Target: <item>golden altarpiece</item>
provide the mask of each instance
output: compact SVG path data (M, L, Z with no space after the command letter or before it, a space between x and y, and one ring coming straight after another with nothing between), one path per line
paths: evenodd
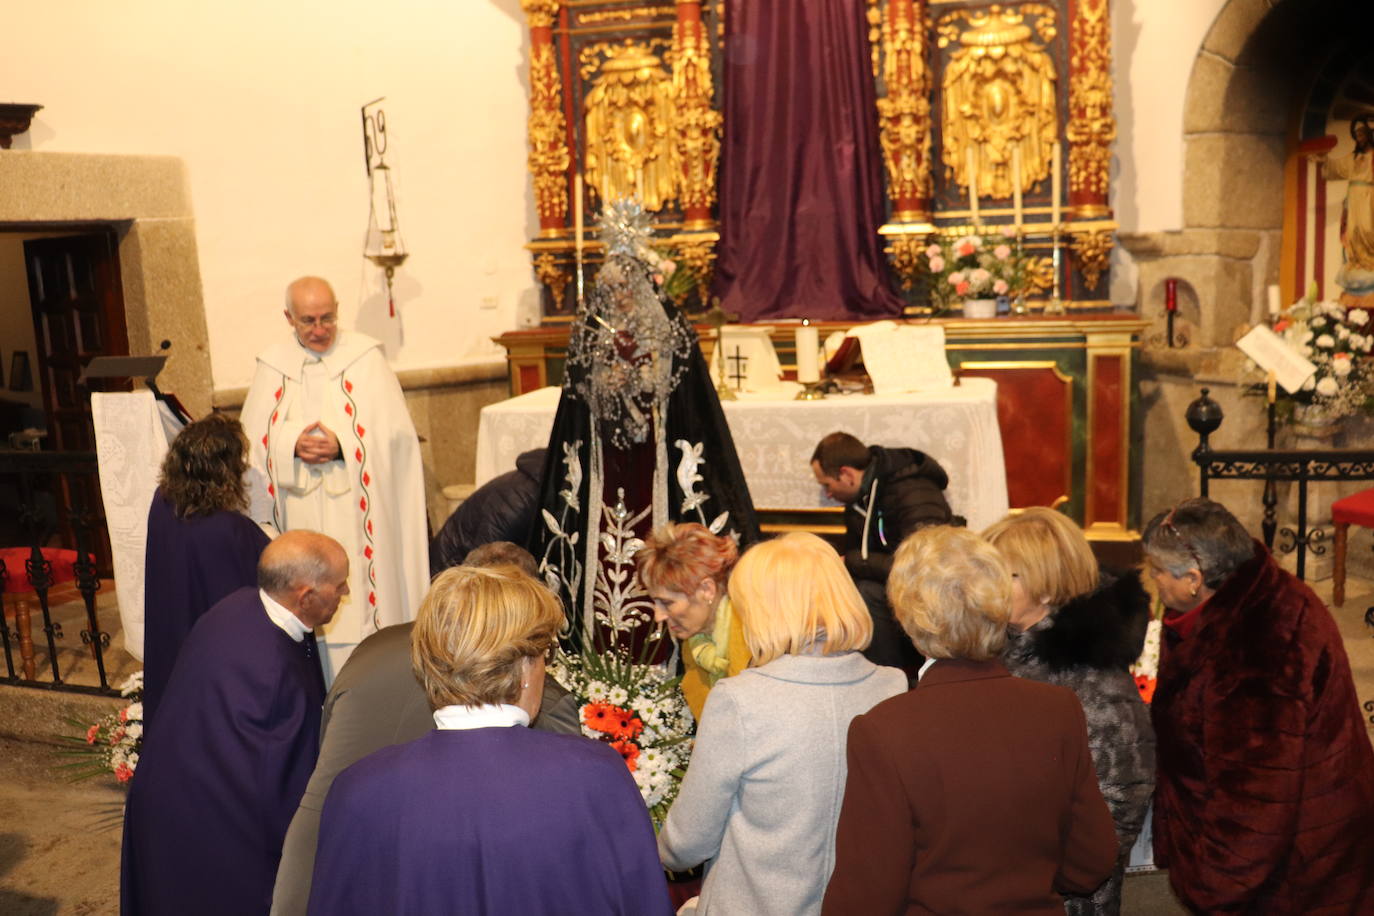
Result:
M904 294L908 318L944 323L951 364L963 374L996 378L1011 506L1061 505L1098 540L1132 540L1139 520L1133 489L1140 454L1128 446L1137 429L1133 359L1145 321L1112 309L1107 294L1115 225L1108 203L1108 175L1116 127L1112 104L1109 0L988 3L930 0L865 0L888 211L880 232L895 286ZM514 395L560 381L567 323L577 310L578 287L575 227L579 184L588 227L603 200L636 194L654 217L655 237L698 280L680 303L691 312L708 300L717 242L717 191L724 120L718 101L730 5L722 0L522 0L530 31L529 163L540 229L527 246L541 291L541 327L503 334ZM1016 221L1022 248L1041 259L1023 313L989 320L931 317L920 256L933 236ZM586 232L583 284L593 276L600 255L594 232ZM793 356L791 330L773 332L784 365ZM820 321L822 334L847 325ZM978 192L970 195L970 166Z

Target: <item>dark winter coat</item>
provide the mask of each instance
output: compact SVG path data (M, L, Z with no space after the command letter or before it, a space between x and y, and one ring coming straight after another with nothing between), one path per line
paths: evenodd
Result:
M546 450L542 448L524 452L517 457L515 469L492 479L472 493L450 516L430 544L430 571L432 577L445 569L461 564L468 553L477 547L496 541L507 541L523 546L529 538L537 511L537 503Z
M1111 810L1119 841L1119 860L1112 876L1091 896L1065 898L1066 911L1073 914L1118 914L1125 863L1145 818L1155 780L1155 739L1148 712L1128 668L1141 654L1150 613L1150 600L1134 573L1115 578L1106 573L1098 590L1074 599L1025 631L1010 630L1004 660L1013 675L1068 687L1077 695L1086 715L1089 741L1099 786Z
M943 492L948 484L948 475L935 459L916 449L869 446L870 460L865 470L858 498L844 509L846 566L855 580L870 580L885 583L892 565L892 555L905 537L920 527L950 523L952 516Z
M1154 815L1155 863L1167 868L1175 894L1194 911L1262 914L1374 913L1374 758L1341 635L1329 611L1307 585L1279 568L1267 550L1256 541L1254 558L1241 565L1200 609L1197 624L1186 638L1166 625L1152 714L1158 740L1159 766Z

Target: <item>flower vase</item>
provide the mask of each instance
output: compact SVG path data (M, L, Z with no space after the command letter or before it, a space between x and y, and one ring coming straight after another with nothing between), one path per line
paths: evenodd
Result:
M1318 406L1298 404L1294 406L1293 420L1290 429L1294 437L1319 440L1318 447L1330 447L1331 441L1344 429L1344 417L1332 414ZM1304 447L1301 443L1296 447Z
M985 299L964 299L963 314L965 318L990 319L996 316L997 299L991 298Z

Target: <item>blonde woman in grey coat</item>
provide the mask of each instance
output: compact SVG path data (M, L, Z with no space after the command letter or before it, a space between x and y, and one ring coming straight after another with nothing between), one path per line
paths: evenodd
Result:
M846 779L846 738L850 721L883 700L906 691L906 678L898 669L875 666L860 654L872 637L872 621L840 558L828 544L812 534L794 533L756 545L741 558L729 581L729 595L752 656L752 667L718 683L707 697L689 770L659 836L659 855L666 868L680 870L708 863L697 916L803 916L817 913L834 863L835 830Z
M1004 664L1016 676L1068 687L1076 693L1085 713L1090 745L1099 786L1112 814L1119 840L1119 859L1112 876L1090 896L1065 896L1065 910L1071 916L1114 916L1119 912L1126 859L1143 825L1155 780L1155 740L1149 713L1128 670L1142 650L1149 615L1149 600L1135 572L1116 577L1101 573L1082 530L1062 513L1039 506L997 522L983 536L997 547L1013 576L1013 605Z

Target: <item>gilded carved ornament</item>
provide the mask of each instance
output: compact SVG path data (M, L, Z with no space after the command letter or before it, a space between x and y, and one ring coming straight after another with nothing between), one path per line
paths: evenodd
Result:
M709 44L704 25L693 22L688 28L677 22L673 32L674 59L672 80L673 108L678 161L684 165L680 173L682 207L709 209L716 199L716 179L720 148L721 114L712 107L713 85ZM676 188L661 189L664 199L676 196Z
M910 292L914 287L916 278L925 270L926 260L922 254L927 244L925 235L889 235L884 251L894 272L899 279L902 291Z
M528 167L532 177L537 210L542 220L563 221L568 207L565 178L571 159L565 140L565 125L561 101L561 88L552 44L537 43L531 46L531 107L528 124L529 149Z
M930 74L926 61L923 24L916 20L913 5L890 9L891 16L884 17L881 32L884 94L876 103L879 116L880 144L888 177L888 196L895 203L902 199L927 198L931 195ZM920 214L898 214L899 218Z
M699 300L703 303L709 302L709 292L714 270L716 255L714 241L702 240L687 241L680 237L675 242L677 259L680 266L688 268L696 279L696 287Z
M673 80L664 69L661 60L641 43L610 49L592 88L585 98L585 181L604 201L639 195L646 211L655 211L677 196L677 177L681 172L680 152L672 136L674 119Z
M1053 145L1057 137L1056 74L1054 63L1043 45L1032 41L1033 33L1046 43L1056 35L1054 9L1038 4L1025 4L1004 10L998 4L983 10L962 10L945 14L939 22L938 42L941 49L957 42L961 47L952 53L943 73L942 162L959 186L968 187L967 149L975 150L979 195L1005 199L1012 196L1012 148L1020 146L1022 191L1049 176ZM1024 21L1027 14L1036 15L1034 32ZM965 18L969 30L960 32L955 22Z
M586 26L611 22L631 22L641 20L651 20L656 18L672 16L676 13L674 6L644 6L631 8L620 8L583 13L578 18L577 22L579 26Z
M1077 266L1082 274L1086 285L1091 290L1096 290L1099 285L1102 273L1107 269L1111 250L1113 246L1112 233L1108 230L1091 230L1071 234L1071 245Z
M1110 147L1116 136L1116 124L1112 107L1112 84L1110 70L1110 29L1107 0L1079 0L1071 29L1070 119L1065 132L1070 143L1068 180L1070 191L1107 197L1110 163ZM1079 215L1100 215L1094 212Z
M536 278L548 287L552 296L554 310L563 310L564 296L570 277L562 268L553 254L545 252L537 256L534 261Z
M531 28L548 28L552 26L557 17L561 4L561 0L521 0L521 5Z

